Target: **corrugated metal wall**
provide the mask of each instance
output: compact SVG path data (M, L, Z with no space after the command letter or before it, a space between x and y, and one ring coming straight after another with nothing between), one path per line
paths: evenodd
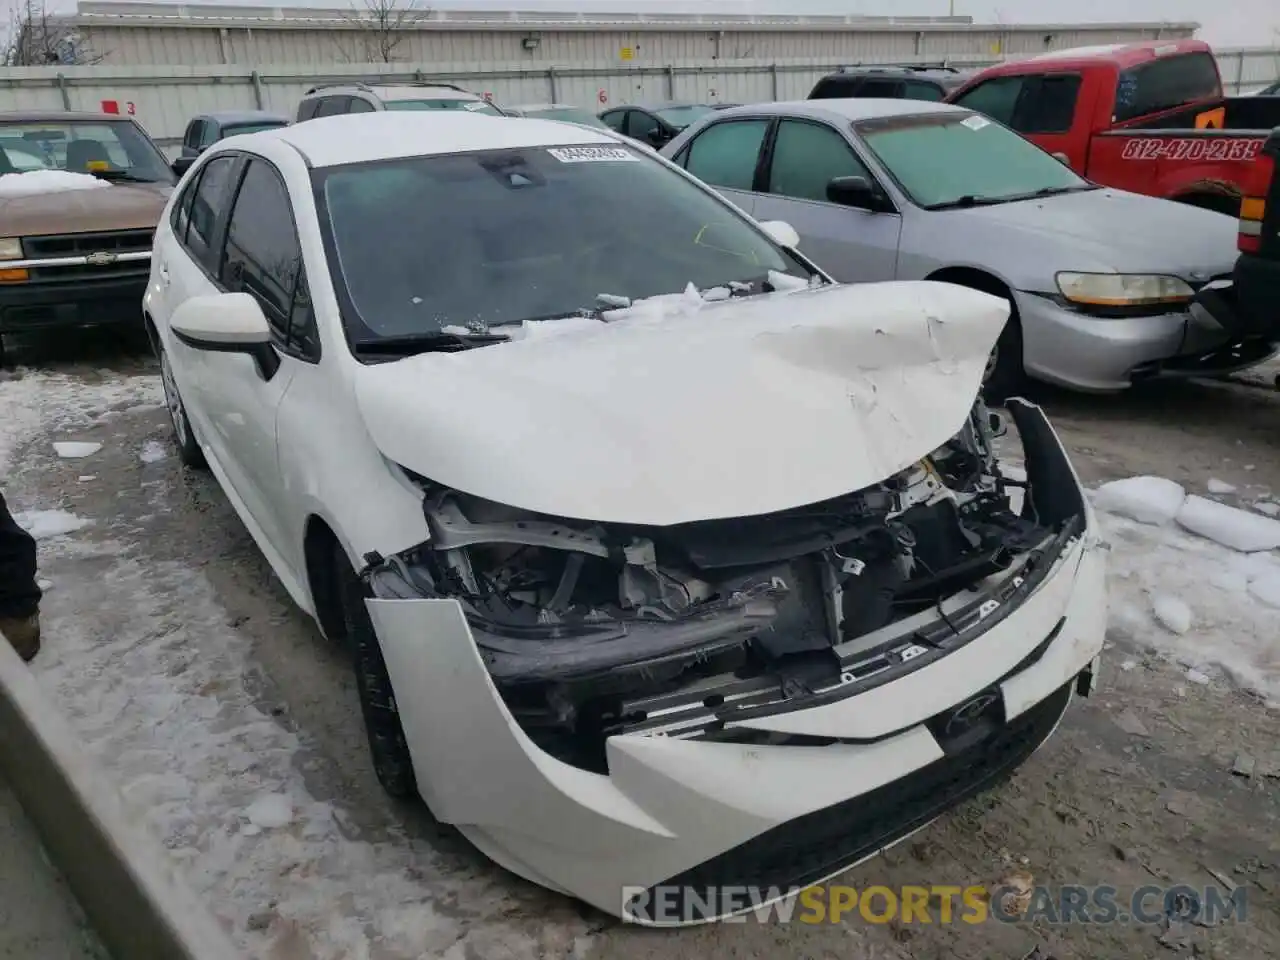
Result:
M0 68L0 111L28 108L100 111L103 100L115 100L122 112L131 112L165 146L178 140L192 115L215 110L264 108L292 116L305 91L319 82L356 79L405 81L420 78L452 81L510 104L555 100L600 109L601 105L669 98L719 102L750 102L805 98L819 78L835 69L838 61L817 58L791 61L747 60L727 61L686 60L667 65L581 64L573 68L536 66L521 60L483 64L327 65L319 70L302 67L270 67L257 71L241 66L181 67L48 67ZM1272 83L1280 67L1280 50L1253 49L1217 52L1225 84L1233 91ZM980 66L994 61L989 57L957 58L958 65Z
M978 57L1033 53L1082 45L1189 35L1188 30L1150 27L1085 27L1046 33L1044 28L1026 27L912 30L907 28L860 30L845 28L822 30L630 30L602 25L588 30L536 30L537 46L528 50L522 45L530 30L462 30L418 29L407 31L394 53L397 61L416 64L520 62L535 65L638 61L661 63L714 58L729 60L785 60L819 58L849 61L899 58L922 54ZM311 65L361 61L360 31L349 28L129 25L101 24L81 28L93 50L109 65Z

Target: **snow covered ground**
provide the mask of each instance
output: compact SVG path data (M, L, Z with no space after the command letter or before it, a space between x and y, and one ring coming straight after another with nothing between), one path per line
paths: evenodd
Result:
M180 468L152 441L124 450L113 449L114 426L131 415L153 411L163 398L158 376L137 376L88 384L75 377L31 374L0 381L0 475L6 487L29 491L15 497L15 517L41 539L41 572L54 584L41 605L46 647L33 666L46 689L154 832L252 957L395 960L425 956L531 958L543 956L544 924L506 922L520 904L500 873L460 874L443 864L430 848L403 836L365 843L341 806L313 799L305 781L304 741L286 723L260 709L247 678L255 673L247 638L231 623L199 565L153 558L130 526L109 510L89 518L67 509L50 485L26 489L20 478L55 455L49 443L91 435L102 447L76 460L68 478L80 487L94 487L80 470L117 474L120 458L162 471L152 484L180 484ZM554 927L560 956L570 956L586 926L572 915Z
M431 955L460 960L656 956L657 941L633 940L620 947L559 898L547 896L480 862L447 856L417 828L396 824L369 831L369 813L347 793L317 786L317 727L268 708L260 691L262 664L240 615L227 609L222 569L237 562L198 540L200 527L230 512L222 503L215 516L167 446L158 377L104 373L22 375L0 380L0 479L22 521L41 536L41 572L53 585L43 604L47 648L33 666L45 687L116 781L246 951L265 960L403 960ZM1280 554L1271 548L1242 552L1203 535L1254 548L1268 544L1271 495L1236 478L1234 483L1140 478L1092 495L1111 551L1111 670L1129 671L1147 660L1178 662L1176 682L1217 697L1243 687L1280 706ZM702 956L730 954L710 946L732 932L698 934ZM67 461L53 444L102 445ZM789 955L836 955L815 945L787 947ZM1225 515L1186 494L1243 508ZM299 629L281 613L266 633ZM864 955L846 950L864 935L849 928L841 955ZM312 695L333 700L341 691L330 687ZM358 730L325 735L360 740ZM158 525L179 511L183 524ZM733 956L762 956L759 945Z

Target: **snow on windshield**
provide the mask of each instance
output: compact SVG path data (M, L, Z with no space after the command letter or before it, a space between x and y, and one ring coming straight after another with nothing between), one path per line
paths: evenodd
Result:
M21 173L12 173L0 175L0 199L13 199L23 197L71 191L97 189L109 187L109 183L92 175L58 170L35 170Z

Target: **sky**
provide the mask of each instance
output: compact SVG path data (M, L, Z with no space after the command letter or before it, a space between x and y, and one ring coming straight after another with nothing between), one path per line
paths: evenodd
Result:
M484 9L609 10L677 9L688 12L699 10L797 14L948 15L954 3L954 14L974 17L976 22L1027 23L1113 21L1192 21L1202 23L1201 38L1224 47L1251 46L1280 47L1280 0L1074 0L1069 4L1056 0L842 0L596 0L425 0L426 4L448 9L480 8ZM308 3L304 0L259 0L255 5L338 7L360 6L362 0L320 0ZM74 10L74 0L48 0L49 9ZM233 5L238 0L202 0L206 3ZM0 8L17 5L20 0L0 0Z

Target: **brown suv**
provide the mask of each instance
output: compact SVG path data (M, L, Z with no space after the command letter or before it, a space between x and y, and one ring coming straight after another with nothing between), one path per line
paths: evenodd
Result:
M149 278L153 231L176 179L167 160L140 125L128 117L89 113L34 112L0 113L0 364L5 333L117 323L141 323L141 302Z

